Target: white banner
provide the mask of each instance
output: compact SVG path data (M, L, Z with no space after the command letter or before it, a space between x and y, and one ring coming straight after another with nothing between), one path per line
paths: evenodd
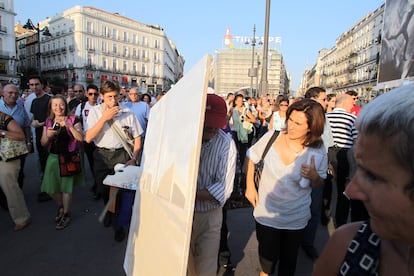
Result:
M198 168L204 119L210 59L206 56L188 73L151 109L144 148L144 159L143 170L136 195L124 265L126 275L186 275L189 248L192 224Z

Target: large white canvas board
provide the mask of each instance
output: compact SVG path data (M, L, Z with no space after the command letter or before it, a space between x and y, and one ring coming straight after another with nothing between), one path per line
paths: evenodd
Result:
M209 59L207 55L196 65L151 109L145 141L143 170L136 196L124 264L126 275L186 275L190 239L191 233L196 185L204 119L209 69Z

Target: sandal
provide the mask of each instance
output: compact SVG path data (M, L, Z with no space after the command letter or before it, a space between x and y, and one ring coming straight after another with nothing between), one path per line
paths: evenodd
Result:
M55 217L55 221L56 223L60 221L62 218L64 214L64 211L63 206L59 206L57 212L56 216Z
M67 227L71 221L71 217L70 214L66 213L67 214L64 214L60 220L56 225L56 230L61 230Z

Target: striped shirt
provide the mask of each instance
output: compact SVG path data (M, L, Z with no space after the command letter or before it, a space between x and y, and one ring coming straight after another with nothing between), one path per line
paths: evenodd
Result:
M331 112L327 113L326 116L329 121L330 126L335 146L346 149L352 148L354 141L357 137L357 131L355 128L355 124L356 116L348 112L342 108L336 108Z
M219 129L218 133L210 140L208 142L204 142L201 147L200 159L197 182L197 191L207 189L208 191L215 199L210 201L204 200L195 200L195 212L206 212L223 206L232 193L234 182L236 164L237 154L237 150L234 142L230 134Z

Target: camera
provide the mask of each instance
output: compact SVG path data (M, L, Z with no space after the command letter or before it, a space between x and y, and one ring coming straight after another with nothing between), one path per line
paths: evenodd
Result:
M55 122L52 127L52 129L56 131L60 129L60 124L56 122Z

